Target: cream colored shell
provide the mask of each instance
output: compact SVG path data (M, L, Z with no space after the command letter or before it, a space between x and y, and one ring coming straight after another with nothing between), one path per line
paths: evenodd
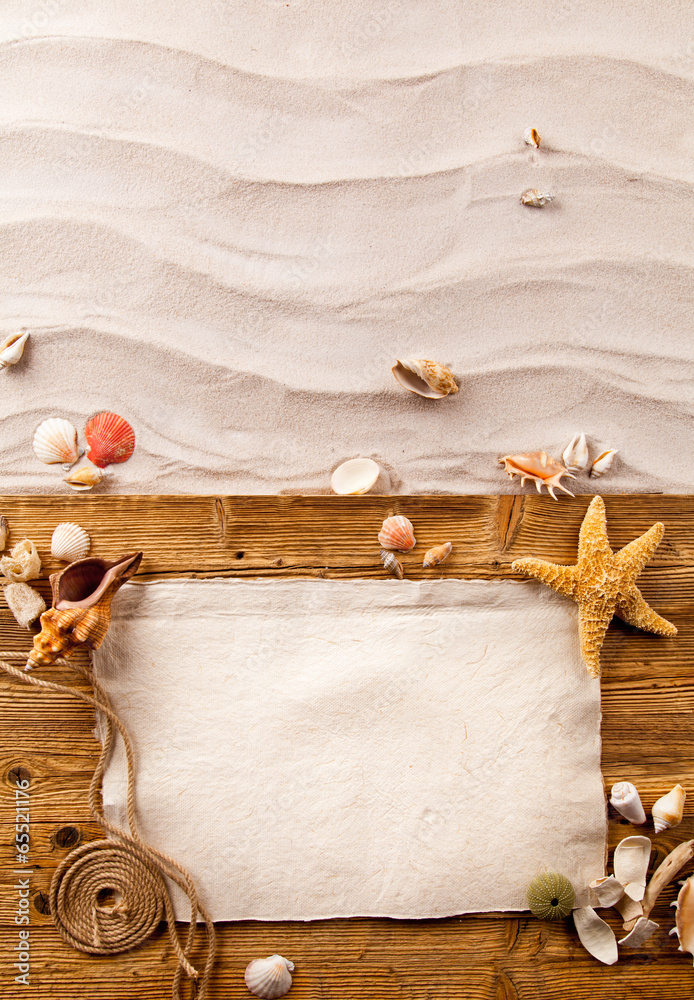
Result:
M434 361L425 359L398 359L392 371L397 381L410 391L424 397L435 399L439 399L451 394L457 393L459 389L450 370Z
M12 334L0 344L0 370L16 364L21 358L27 341L29 336L29 332L23 333L21 331Z
M610 965L615 963L618 958L617 942L614 933L607 923L600 918L592 907L586 906L573 910L573 916L574 922L580 941L590 954L604 964Z
M96 466L86 465L70 473L64 480L73 490L82 491L90 490L104 478L104 474L102 470Z
M38 459L47 464L63 464L64 468L68 468L77 461L80 453L77 444L77 430L71 422L62 418L51 418L42 422L35 431L33 442L33 448Z
M632 823L638 825L646 823L647 819L638 791L632 783L623 780L613 785L611 790L610 803L618 812Z
M647 873L652 845L649 838L642 836L632 836L622 839L615 849L613 859L614 876L624 887L625 894L635 901L641 901L645 893Z
M656 835L679 824L682 820L687 791L678 783L668 793L657 800L652 807L652 815Z
M91 539L86 530L77 524L70 522L61 522L54 530L51 541L51 555L56 559L70 563L85 558L89 551L91 544Z
M247 988L256 996L270 1000L283 996L290 990L292 983L290 972L294 970L294 963L277 954L275 954L263 959L252 960L246 968L244 978Z
M34 543L28 539L23 539L12 548L9 556L3 556L0 560L0 572L12 583L24 583L39 576L41 569L41 561Z
M332 474L331 485L333 492L340 495L362 495L368 492L375 484L380 473L380 468L376 462L367 458L358 458L346 461L337 467Z
M544 207L553 201L555 196L548 192L544 192L537 189L527 189L522 194L520 200L523 205L535 207Z

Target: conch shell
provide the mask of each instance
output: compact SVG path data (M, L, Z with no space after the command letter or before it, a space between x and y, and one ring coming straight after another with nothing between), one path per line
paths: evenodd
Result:
M539 149L541 142L541 138L536 129L532 127L529 127L524 130L523 137L525 143Z
M638 825L646 823L647 819L638 791L632 783L623 780L613 785L611 790L610 803L618 812L633 824Z
M601 453L592 464L590 474L591 478L597 478L609 471L613 463L615 455L618 454L618 450L610 449Z
M694 954L694 875L680 883L682 887L676 900L672 905L676 907L676 926L668 933L676 934L680 942L678 950Z
M41 615L41 632L34 637L34 647L27 662L26 669L53 664L58 657L71 655L77 647L83 645L96 650L103 642L111 622L110 606L113 597L118 590L138 569L143 553L138 551L111 563L95 558L84 559L73 563L58 573L50 576L53 607Z
M104 474L102 470L94 466L84 466L71 472L68 476L64 477L64 481L73 489L79 491L83 491L90 490L104 478Z
M651 810L656 835L669 828L676 826L682 821L686 796L686 790L678 783L673 789L655 802Z
M521 486L527 478L536 483L538 493L541 492L542 485L546 486L553 499L557 500L554 490L555 486L571 496L575 496L559 482L564 475L576 479L561 463L549 457L545 451L505 456L498 460L501 464L505 464L505 470L511 479L515 475L521 476Z
M438 399L451 394L457 393L459 389L450 370L434 361L425 359L398 359L392 371L397 381L407 389L419 395L434 399Z

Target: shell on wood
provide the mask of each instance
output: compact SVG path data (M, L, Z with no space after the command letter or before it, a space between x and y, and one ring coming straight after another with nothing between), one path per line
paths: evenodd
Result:
M8 556L0 557L0 571L8 581L15 583L26 582L31 579L35 579L39 576L41 569L41 561L34 543L28 539L23 539L13 546Z
M680 943L678 950L694 955L694 876L681 882L681 887L676 901L670 904L676 908L676 926L668 933L671 935L676 934Z
M74 490L79 491L86 491L91 489L96 485L104 478L104 474L99 468L92 466L84 466L71 472L68 476L64 477L64 481Z
M62 418L49 418L41 423L36 430L33 439L33 448L38 459L47 464L63 464L64 468L68 468L78 460L80 454L77 443L77 430L71 422Z
M625 889L613 875L598 878L590 882L589 887L597 899L597 904L601 907L607 907L615 905L622 897Z
M111 412L100 412L90 419L85 428L85 436L88 443L87 456L92 463L100 468L104 468L110 464L122 463L130 458L133 452L135 444L135 435L131 426L123 417Z
M401 563L392 552L384 549L381 549L380 555L382 563L386 569L396 577L401 580L404 578L404 570Z
M638 825L646 823L647 819L638 791L632 783L625 781L613 784L609 802L618 812L632 823Z
M607 472L611 467L618 450L610 449L603 452L596 458L591 467L590 474L591 478L598 478Z
M588 952L604 964L610 965L615 963L618 958L618 951L616 939L614 933L607 923L600 918L592 907L586 906L573 911L574 922L580 941Z
M412 524L409 519L401 515L396 515L384 519L381 530L378 535L378 541L383 549L394 550L406 553L415 547L416 543Z
M28 332L22 332L20 331L12 334L0 344L0 370L11 366L17 363L21 358L27 341L29 336Z
M451 542L445 542L428 550L424 556L423 565L424 568L431 568L441 563L450 555L453 546Z
M2 552L6 545L9 532L9 525L6 517L4 515L0 517L0 552Z
M425 359L398 359L392 371L397 381L410 391L428 398L438 399L459 392L458 387L450 370L434 361Z
M257 959L250 962L245 971L244 978L247 988L256 996L270 1000L286 995L290 990L292 983L290 972L294 970L294 964L280 955L275 954L264 959Z
M28 629L33 622L37 620L42 613L46 611L46 605L41 595L27 584L21 583L11 583L3 588L5 599L10 610L19 624Z
M682 821L686 796L686 790L678 783L667 794L656 801L651 809L656 835L669 828L676 826Z
M533 915L541 919L552 921L563 919L571 912L574 904L575 896L573 887L569 879L559 873L548 871L539 874L533 879L528 887L526 895L528 905Z
M524 130L523 139L525 143L539 149L541 142L540 136L535 128L529 127Z
M645 893L646 881L652 845L649 838L637 835L623 838L615 849L613 857L613 868L615 877L624 887L625 894L635 901L641 901Z
M633 929L624 937L617 942L625 947L636 948L641 947L653 934L657 930L659 926L656 922L649 920L647 917L643 916L637 920Z
M558 488L569 495L575 496L559 482L562 477L576 478L559 462L549 457L545 451L512 455L507 455L498 460L505 465L505 470L511 479L516 475L521 476L521 486L528 479L534 482L539 493L544 484L555 501L554 487Z
M61 522L53 531L51 542L51 554L54 558L67 562L73 562L85 558L89 551L91 544L91 539L86 530L77 524L70 522Z
M569 472L582 471L587 468L589 461L589 454L585 434L583 433L576 433L571 440L565 449L562 455L563 462Z
M337 495L362 495L368 492L375 484L380 473L380 468L376 462L367 458L359 458L346 461L337 467L334 471L331 478L331 488Z
M523 205L535 207L543 207L551 203L555 197L553 194L536 189L526 189L521 195L520 200Z
M41 632L34 637L34 647L29 657L26 668L52 665L59 656L69 656L77 647L84 645L91 649L98 649L106 636L111 620L110 604L115 593L138 569L143 553L137 552L110 563L101 559L89 558L75 562L50 578L54 606L41 615Z

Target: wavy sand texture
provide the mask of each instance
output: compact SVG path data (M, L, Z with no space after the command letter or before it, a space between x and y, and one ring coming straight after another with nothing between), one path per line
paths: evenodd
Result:
M48 416L67 416L79 427L98 409L116 409L134 425L138 444L132 460L111 470L102 492L328 492L330 470L358 454L374 457L386 470L379 488L396 492L515 492L497 461L500 454L544 448L556 456L576 430L585 430L593 448L621 450L608 477L576 482L578 492L692 491L694 480L689 457L694 441L694 282L694 6L638 0L619 9L594 2L300 2L164 2L44 0L32 11L19 1L4 5L0 33L1 330L32 330L22 363L1 373L0 491L68 492L58 467L41 466L30 448L35 425ZM462 391L437 403L403 392L389 372L396 356L432 357L452 367ZM517 199L526 187L550 188L557 199L543 211L524 208ZM524 146L521 132L532 123L544 136L540 151Z

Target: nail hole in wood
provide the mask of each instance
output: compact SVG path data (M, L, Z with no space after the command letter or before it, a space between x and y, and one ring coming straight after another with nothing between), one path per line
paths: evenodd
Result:
M236 559L241 559L244 557L245 553L242 551L238 551L236 554Z

